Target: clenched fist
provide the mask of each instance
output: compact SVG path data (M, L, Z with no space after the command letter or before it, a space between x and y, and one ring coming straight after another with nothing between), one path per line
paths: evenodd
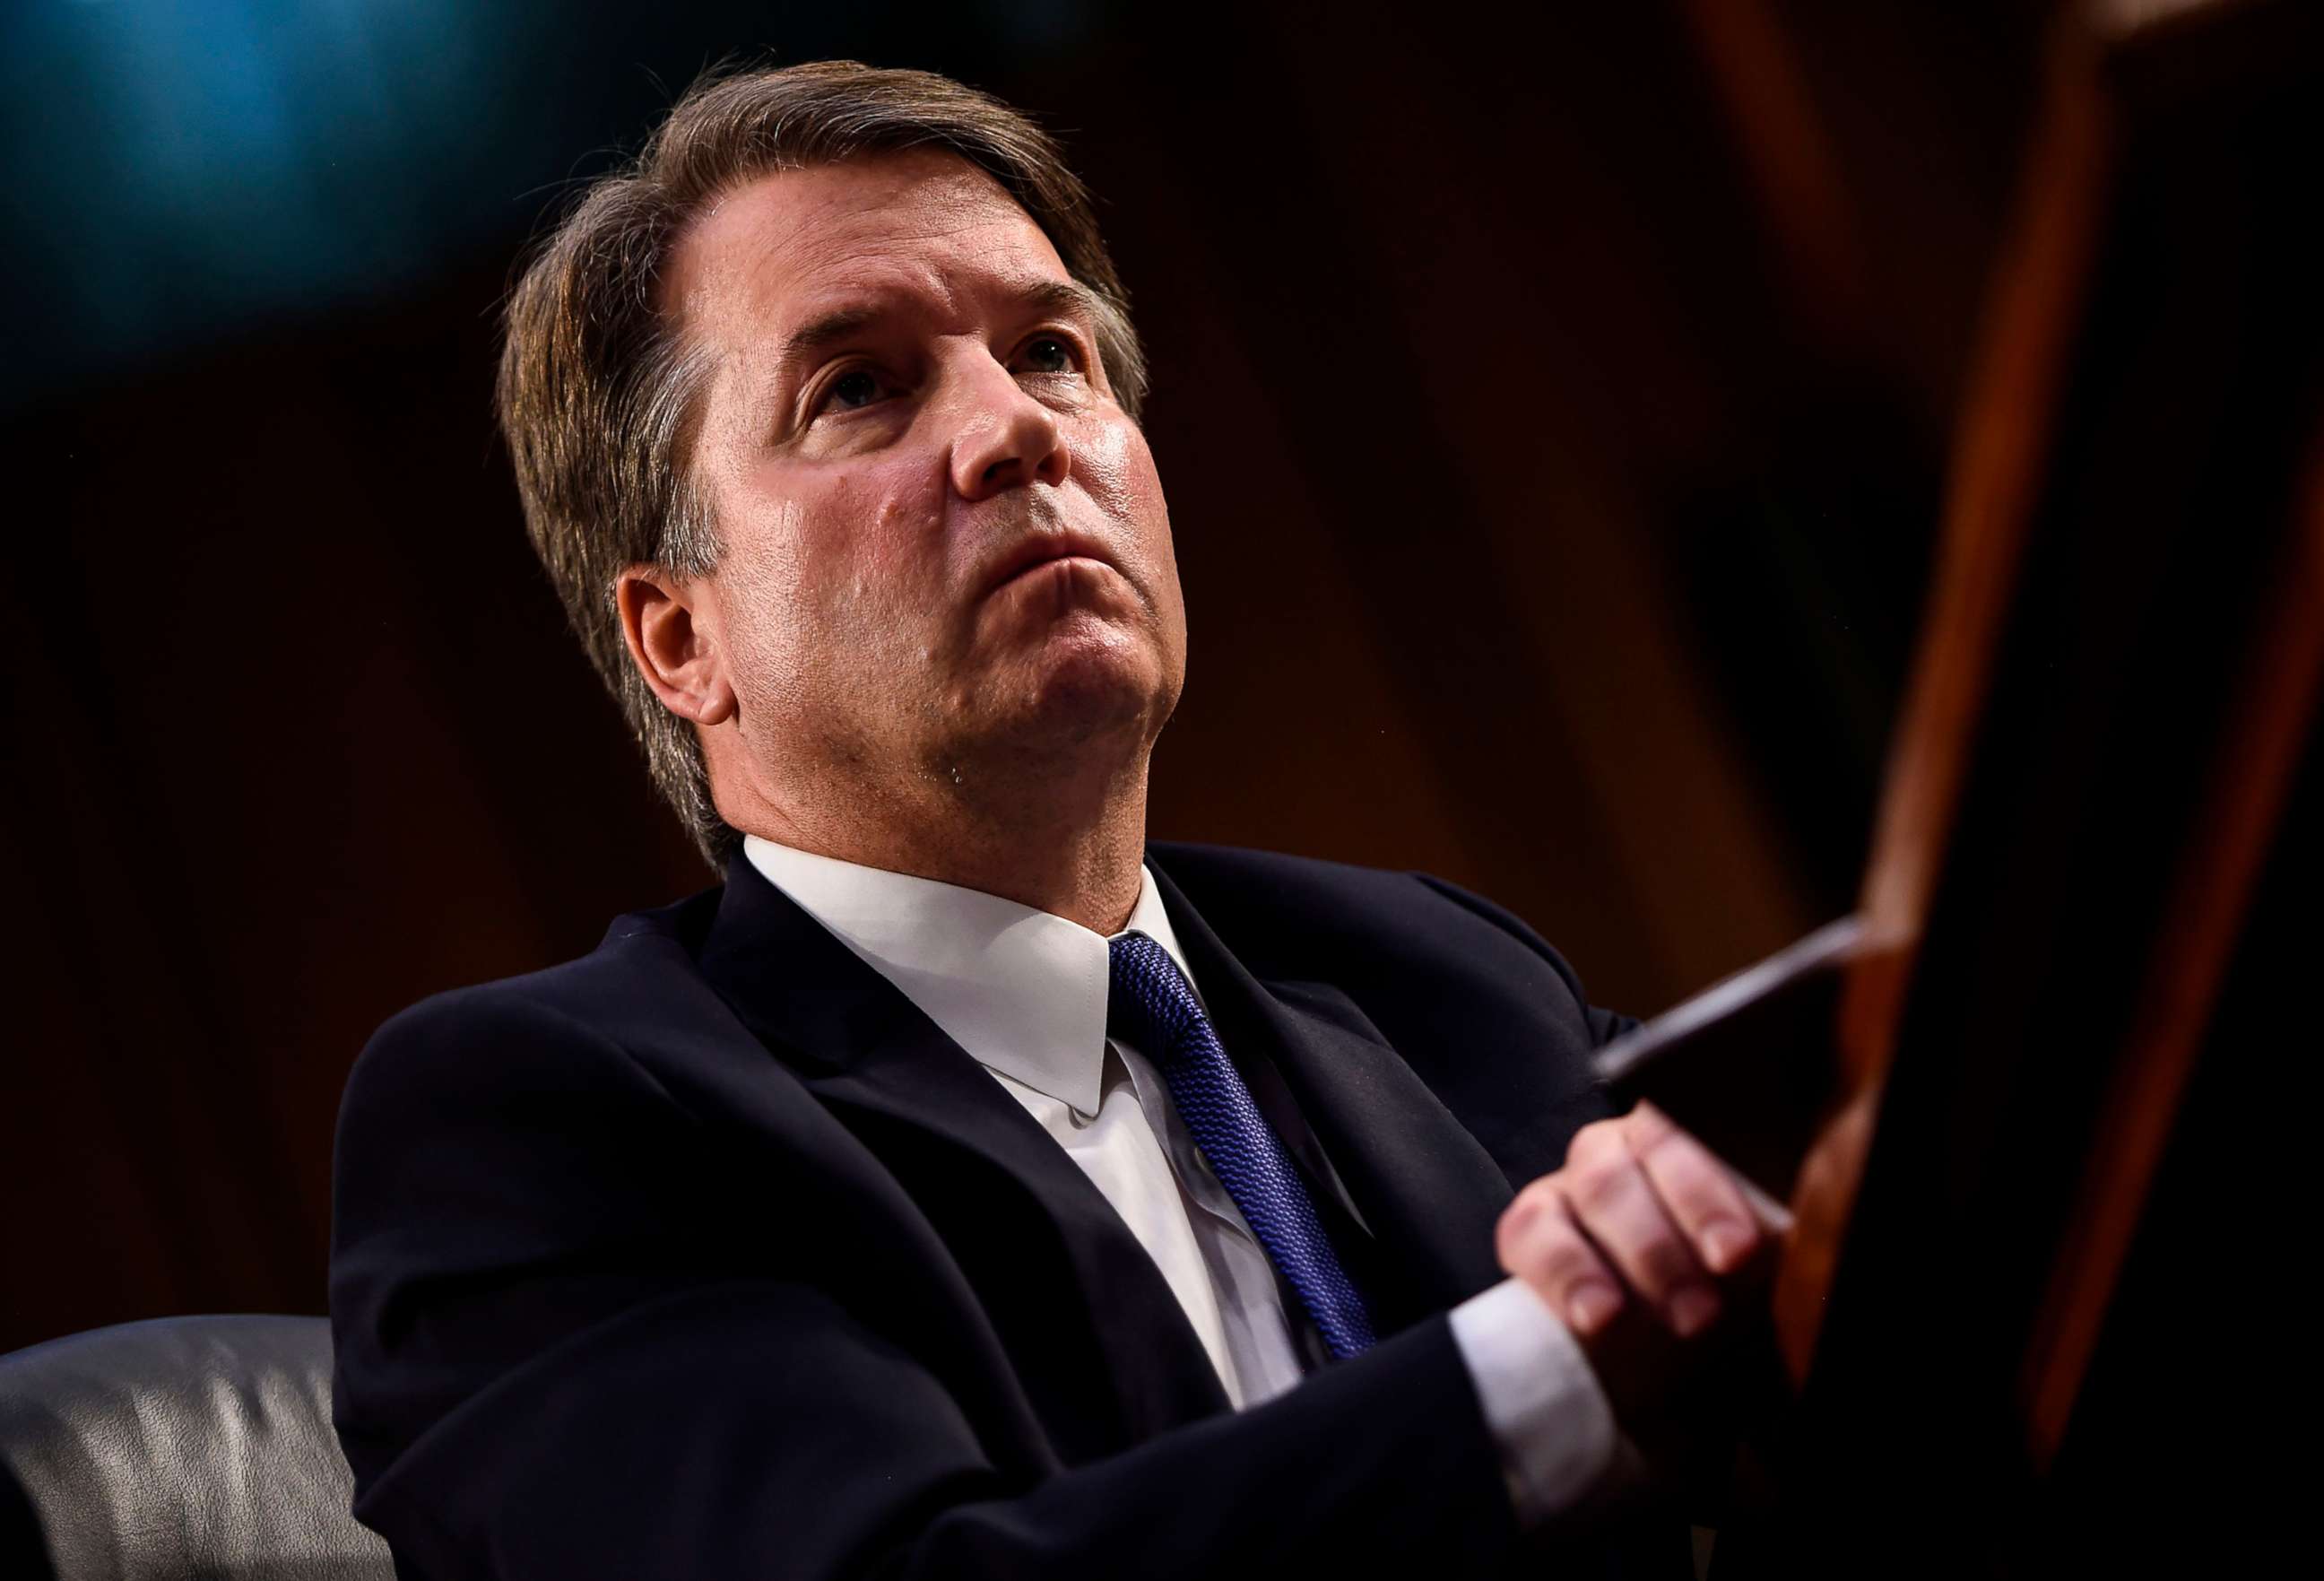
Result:
M1646 1445L1686 1395L1685 1383L1725 1333L1760 1315L1754 1295L1787 1216L1659 1111L1642 1103L1627 1116L1591 1123L1576 1133L1563 1168L1527 1185L1499 1221L1496 1249L1504 1270L1526 1283L1581 1340L1625 1430Z

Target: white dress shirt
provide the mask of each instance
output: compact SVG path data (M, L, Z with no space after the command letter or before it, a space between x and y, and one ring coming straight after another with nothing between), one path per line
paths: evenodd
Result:
M1286 1392L1326 1353L1303 1311L1286 1308L1267 1253L1180 1122L1158 1072L1139 1049L1106 1036L1110 941L1071 920L974 890L816 855L748 836L744 851L757 870L890 982L991 1074L1085 1173L1158 1267L1238 1410ZM1462 1303L1449 1314L1452 1335L1476 1388L1521 1522L1535 1525L1573 1505L1609 1472L1618 1442L1609 1403L1570 1333L1528 1288L1511 1279ZM1141 869L1141 891L1124 931L1145 933L1166 949L1201 997L1150 874ZM1356 1211L1310 1138L1284 1139L1321 1168L1351 1216Z

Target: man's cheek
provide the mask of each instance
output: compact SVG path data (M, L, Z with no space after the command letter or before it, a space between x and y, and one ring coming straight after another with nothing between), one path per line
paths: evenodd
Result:
M1100 423L1086 430L1078 448L1077 468L1084 489L1104 514L1118 521L1134 522L1160 506L1160 489L1151 454L1139 430L1127 421Z

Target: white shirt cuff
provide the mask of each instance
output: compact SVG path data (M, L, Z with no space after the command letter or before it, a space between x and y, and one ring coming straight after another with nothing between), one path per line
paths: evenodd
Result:
M1518 1280L1509 1279L1464 1301L1448 1315L1452 1332L1481 1403L1483 1416L1498 1447L1514 1507L1521 1527L1536 1527L1572 1509L1606 1476L1616 1461L1619 1437L1609 1403L1574 1337L1544 1302Z

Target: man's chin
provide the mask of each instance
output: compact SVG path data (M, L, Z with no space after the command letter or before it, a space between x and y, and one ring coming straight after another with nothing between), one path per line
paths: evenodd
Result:
M1061 739L1077 739L1141 727L1153 718L1162 688L1156 666L1129 661L1130 655L1074 649L1046 666L1028 689L1022 717L1027 730Z
M1071 629L1072 623L1049 633L1037 652L1020 654L1006 673L991 677L962 722L964 735L1001 750L1052 754L1085 748L1106 751L1109 744L1125 742L1141 747L1175 705L1175 687L1159 655L1136 634L1106 624L1102 629Z

